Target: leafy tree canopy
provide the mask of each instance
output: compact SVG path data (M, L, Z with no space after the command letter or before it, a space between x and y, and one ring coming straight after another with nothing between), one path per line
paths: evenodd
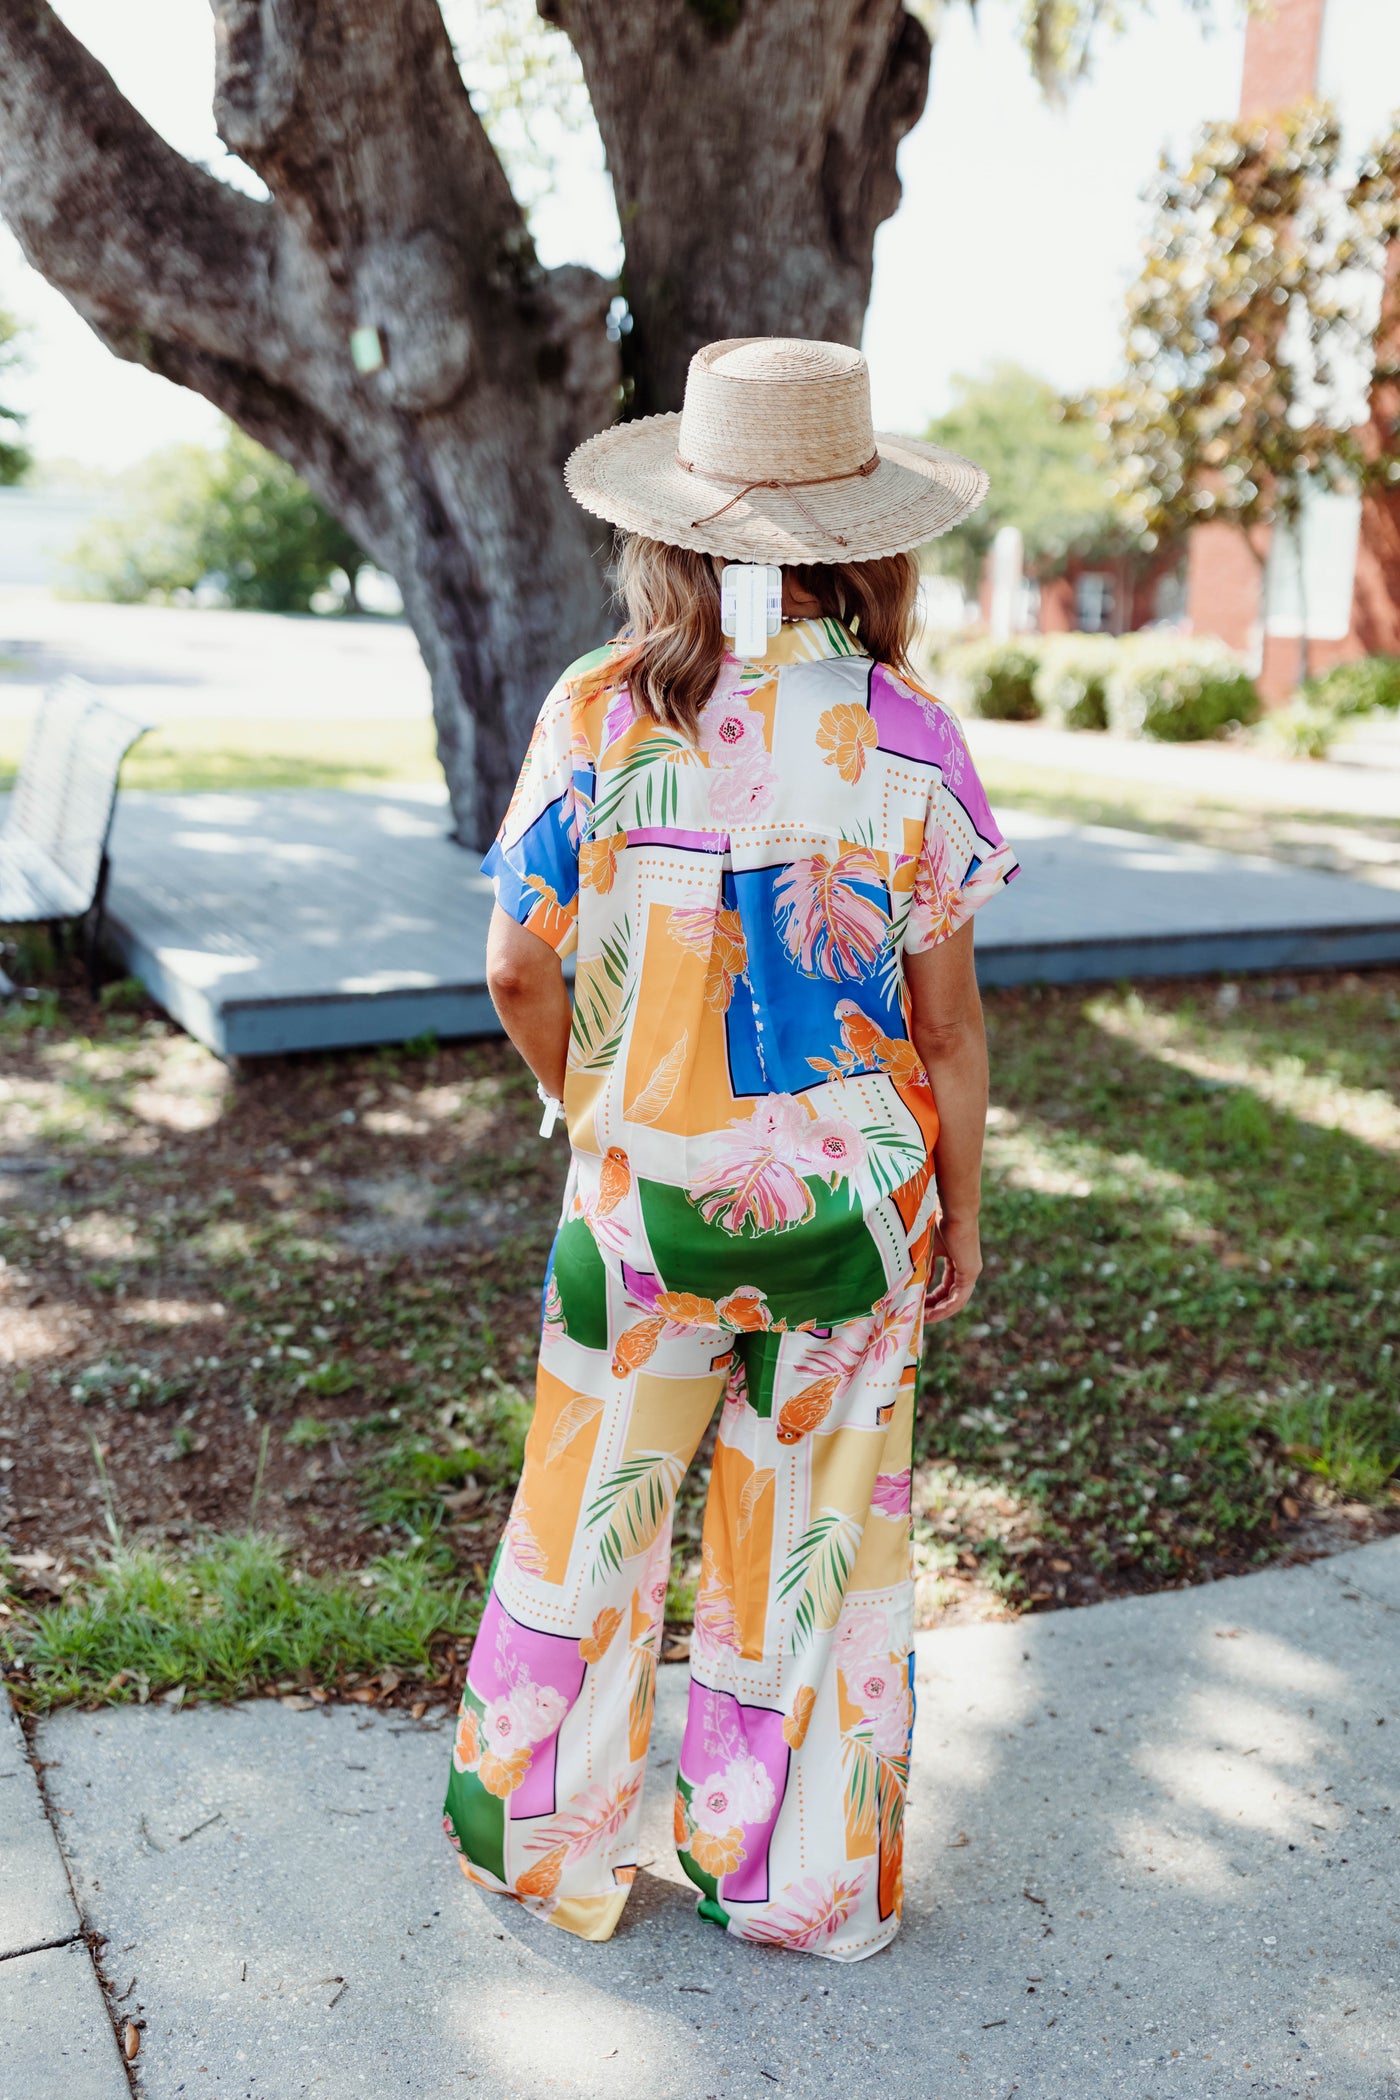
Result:
M1400 129L1376 145L1348 178L1335 113L1325 102L1310 101L1267 119L1207 125L1181 165L1164 158L1151 195L1154 211L1142 274L1130 292L1125 326L1126 376L1100 402L1113 460L1116 499L1127 521L1149 544L1211 517L1252 528L1297 521L1307 488L1400 481L1400 421L1396 414L1393 363L1376 363L1376 347L1394 339L1396 285L1387 281L1386 256L1400 229Z
M959 375L954 382L954 406L929 426L928 437L977 460L988 470L991 484L987 500L966 522L925 549L925 559L946 572L960 575L966 589L975 590L984 559L999 528L1014 524L1022 533L1027 567L1033 570L1112 541L1116 530L1109 502L1098 431L1043 378L1009 361L977 376Z
M72 565L86 594L128 603L169 599L212 579L234 607L280 612L304 612L338 569L353 579L364 558L360 548L286 464L230 425L224 446L215 450L185 444L154 455L135 476L130 507L92 526L74 551Z
M30 465L31 456L21 437L25 420L22 413L0 400L0 485L12 485L23 479ZM19 341L22 333L20 322L0 307L0 381L25 362Z

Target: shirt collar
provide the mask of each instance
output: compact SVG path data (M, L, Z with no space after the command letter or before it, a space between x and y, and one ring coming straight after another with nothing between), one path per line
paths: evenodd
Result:
M754 664L776 669L791 664L843 657L859 657L867 654L844 625L831 617L784 621L777 635L769 637L767 652L764 657L749 660Z

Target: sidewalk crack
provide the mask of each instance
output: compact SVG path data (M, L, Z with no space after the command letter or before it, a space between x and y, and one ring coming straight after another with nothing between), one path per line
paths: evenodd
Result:
M48 1939L21 1947L0 1952L0 1962L18 1959L44 1951L62 1948L83 1940L85 1936L81 1929L76 1929L71 1933L60 1937Z

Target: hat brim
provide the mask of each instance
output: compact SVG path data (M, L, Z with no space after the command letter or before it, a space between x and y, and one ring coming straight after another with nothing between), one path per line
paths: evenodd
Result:
M713 479L682 467L676 451L681 415L673 413L613 426L577 447L564 466L565 483L582 508L622 529L669 544L738 561L777 565L871 560L908 550L952 529L980 505L987 491L989 477L973 462L934 443L890 433L875 433L880 465L871 473L794 488L755 488L739 495L734 481Z

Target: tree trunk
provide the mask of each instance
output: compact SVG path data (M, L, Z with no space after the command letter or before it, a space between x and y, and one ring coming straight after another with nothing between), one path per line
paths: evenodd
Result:
M859 343L869 296L875 231L900 201L895 149L925 106L930 58L929 38L900 0L618 0L536 0L541 14L564 29L578 52L614 182L626 256L623 285L635 327L625 342L631 413L646 415L680 407L689 357L705 342L734 336L788 334Z
M545 270L460 78L436 0L215 0L220 135L267 183L267 201L246 198L184 160L153 132L44 0L0 0L0 207L28 256L116 352L201 393L295 467L377 563L395 576L431 676L438 744L460 842L481 847L493 834L540 699L561 667L608 632L600 554L608 534L567 499L559 470L570 448L616 414L624 375L604 323L615 286L581 267ZM687 360L700 343L728 334L795 333L857 341L869 288L874 231L898 200L894 148L923 105L929 42L896 0L560 0L555 15L581 52L617 188L627 254L624 283L636 323L628 348L632 405L640 412L679 405Z

